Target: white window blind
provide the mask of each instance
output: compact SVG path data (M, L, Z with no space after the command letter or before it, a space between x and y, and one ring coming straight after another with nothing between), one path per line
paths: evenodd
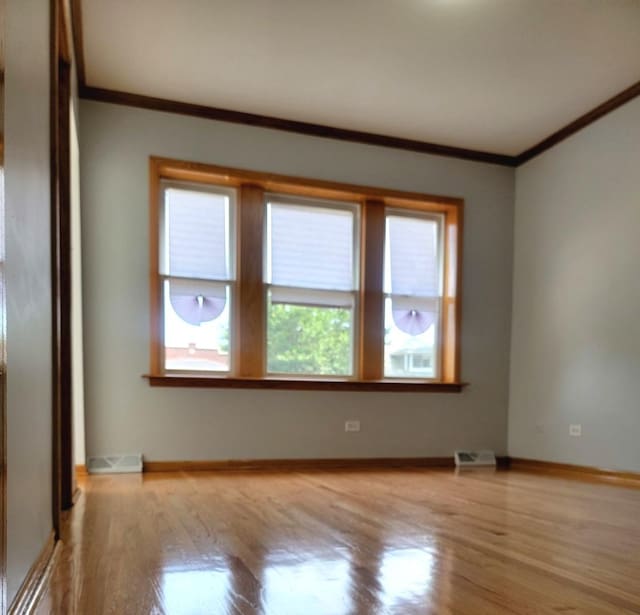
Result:
M167 240L165 250L165 273L178 277L227 280L231 277L229 253L229 197L225 195L179 188L166 188L165 193L165 231Z
M440 225L437 219L414 216L388 214L386 218L385 275L384 285L386 294L390 299L390 316L394 322L389 338L389 344L395 346L402 345L403 351L421 341L425 342L424 334L438 322L441 300L441 276L442 266L439 247ZM409 338L402 338L403 334Z
M346 209L288 204L271 201L268 208L268 281L274 286L279 286L284 293L286 287L349 292L354 291L354 213Z
M387 220L387 233L389 268L385 291L394 295L431 298L440 296L440 269L438 249L438 221L411 217L388 215Z

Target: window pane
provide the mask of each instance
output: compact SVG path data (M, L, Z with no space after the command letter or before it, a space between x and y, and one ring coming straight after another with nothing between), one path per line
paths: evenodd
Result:
M384 288L387 295L385 302L385 324L384 373L385 377L437 378L438 352L438 337L440 333L441 275L442 266L439 247L440 223L437 219L397 214L387 214L386 222Z
M354 215L352 211L316 206L307 206L284 204L270 202L268 208L268 281L273 285L336 290L352 290L354 286L353 246L354 242Z
M439 328L439 301L435 301L430 305L421 305L423 309L418 312L424 319L412 325L411 321L418 318L417 314L411 314L411 310L405 310L406 305L400 300L395 300L388 297L385 301L385 334L384 357L384 373L385 377L433 378L437 377L436 367L437 363L437 339Z
M273 303L270 299L268 309L267 369L269 373L277 373L309 375L338 375L347 376L352 374L353 322L353 310L349 308L316 307L278 303Z
M229 356L229 286L222 284L176 280L164 282L164 316L165 370L185 370L228 371L230 363Z
M400 295L412 295L434 297L440 295L440 273L438 243L438 221L413 217L388 215L386 224L385 267L385 292Z
M229 237L229 196L168 187L165 191L165 219L167 243L164 256L166 260L165 273L174 276L225 280L230 278Z

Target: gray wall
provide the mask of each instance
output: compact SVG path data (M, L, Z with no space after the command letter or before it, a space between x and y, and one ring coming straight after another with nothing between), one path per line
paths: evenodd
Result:
M511 388L509 423L509 453L515 456L627 470L640 471L640 325L640 99L635 99L517 170ZM569 424L582 424L582 437L569 437Z
M456 447L492 448L503 454L506 449L511 290L514 171L508 168L328 140L88 101L81 101L81 150L87 455L141 452L150 460L450 455ZM149 370L148 155L156 155L323 179L462 197L466 199L462 376L471 384L463 394L435 394L172 389L152 388L140 376ZM361 419L362 432L344 434L344 420Z
M51 500L51 320L49 207L50 203L49 110L49 0L7 0L5 100L6 242L7 331L7 440L8 494L7 526L8 600L12 600L30 567L43 547L52 528Z

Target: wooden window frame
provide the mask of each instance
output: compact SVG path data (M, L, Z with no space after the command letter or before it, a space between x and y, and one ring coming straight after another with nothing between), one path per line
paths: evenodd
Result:
M460 378L460 356L463 209L463 199L383 189L251 171L156 157L150 157L150 333L151 349L150 372L144 376L152 386L256 388L307 390L366 390L460 392L465 385ZM360 207L360 285L354 349L354 377L274 376L266 375L266 301L263 276L265 207L267 193L314 199L357 203ZM160 271L159 246L162 182L181 182L237 189L236 220L236 286L231 317L232 361L229 373L164 373L162 278ZM383 275L386 214L394 208L405 211L436 213L443 215L443 287L438 379L384 378L384 302Z
M158 209L157 216L158 224L156 232L158 236L158 284L160 288L160 302L159 311L161 323L157 331L158 343L160 350L160 369L168 375L176 375L191 376L199 372L188 370L166 370L161 366L164 362L164 308L165 304L164 283L180 280L196 283L200 282L224 285L228 290L227 298L231 305L230 324L235 318L236 314L234 310L238 296L237 269L238 251L235 245L236 236L239 236L237 220L240 191L232 187L208 184L203 187L202 182L196 183L163 179L160 180L157 204ZM227 279L210 279L171 274L160 253L168 251L168 237L160 238L165 233L164 220L166 213L166 205L163 201L162 194L171 189L206 192L213 195L227 197L229 204L229 223L231 230L229 238L230 274ZM228 370L220 370L219 375L229 375L235 372L234 353L230 352L230 358L231 362ZM230 344L231 348L235 347L235 331L230 330Z
M297 379L301 378L306 379L330 380L335 378L340 380L357 381L359 377L361 360L358 350L360 337L360 311L359 307L360 297L359 286L360 266L360 219L361 207L359 202L323 199L316 197L309 198L299 195L294 195L264 191L262 202L265 212L271 203L309 206L351 213L353 225L352 242L353 255L352 272L353 289L349 291L341 291L314 289L318 294L339 292L352 296L352 327L353 342L351 348L351 359L352 375L344 375L302 374L272 372L268 372L268 353L267 342L268 332L264 339L264 346L263 350L265 361L264 377L278 380ZM267 282L262 282L263 295L267 296L270 289L279 285ZM262 240L262 253L267 255L269 248L268 241ZM268 308L264 312L265 320L268 319ZM264 225L264 232L268 229L268 224ZM291 287L302 291L302 287ZM253 376L260 377L257 373Z

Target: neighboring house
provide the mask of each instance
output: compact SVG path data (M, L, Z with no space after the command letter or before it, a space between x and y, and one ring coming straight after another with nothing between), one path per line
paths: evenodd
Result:
M166 347L165 352L167 369L178 370L226 370L229 366L229 357L228 352L223 352L218 349L199 349L194 346L196 345L192 343L187 347Z
M393 352L389 352L390 363L392 371L391 375L401 375L414 374L421 377L429 377L433 375L432 361L433 357L433 348L423 347L414 349L410 348L399 349Z

